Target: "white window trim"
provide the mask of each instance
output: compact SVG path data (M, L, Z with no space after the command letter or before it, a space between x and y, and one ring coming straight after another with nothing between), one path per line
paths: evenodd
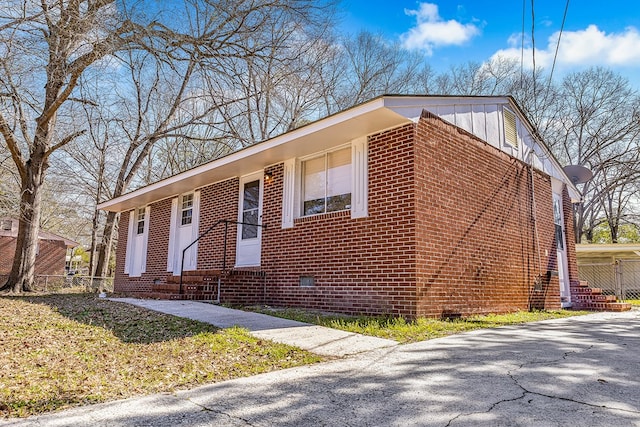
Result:
M352 141L351 148L352 146L352 182L351 205L351 219L368 217L368 138L365 136Z
M282 215L282 228L292 228L294 225L294 220L296 216L295 212L297 204L295 195L296 193L296 158L292 158L284 161L283 182L283 192Z
M292 158L284 161L282 220L282 229L294 227L294 219L304 217L311 217L324 214L320 214L305 216L301 214L302 184L302 162L316 158L331 152L346 148L351 146L351 171L352 175L351 198L351 206L350 210L352 219L368 217L368 137L364 136L347 143L310 155L299 158Z
M134 226L136 222L136 209L129 212L127 245L126 247L125 258L124 273L129 275L133 249L134 245L133 246L134 232Z

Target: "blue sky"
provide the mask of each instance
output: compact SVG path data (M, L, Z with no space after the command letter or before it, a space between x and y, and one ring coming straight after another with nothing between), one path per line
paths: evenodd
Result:
M518 1L474 0L420 2L413 0L343 0L342 5L345 10L343 30L354 34L363 29L383 35L389 40L400 41L406 48L422 51L428 56L430 65L437 71L446 71L451 66L473 61L483 62L498 54L521 59L521 49L524 5L525 64L530 66L532 61L532 27L531 0ZM634 0L610 0L606 1L572 0L569 5L554 73L556 77L595 65L605 66L629 78L635 88L640 89L640 5ZM566 3L560 0L534 0L534 14L536 65L551 70Z

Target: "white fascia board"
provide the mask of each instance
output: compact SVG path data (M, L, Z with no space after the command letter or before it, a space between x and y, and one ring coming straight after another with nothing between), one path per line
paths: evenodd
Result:
M266 166L278 163L290 158L303 156L327 149L350 141L358 137L410 122L407 118L386 107L387 97L381 97L325 118L269 140L251 146L223 157L97 205L98 209L119 212L145 205L218 182L262 169Z

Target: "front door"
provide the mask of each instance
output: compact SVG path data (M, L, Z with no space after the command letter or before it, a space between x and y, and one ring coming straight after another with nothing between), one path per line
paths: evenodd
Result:
M239 205L239 210L238 221L237 234L236 267L253 266L259 266L261 257L261 247L262 227L258 226L262 221L263 174L262 170L261 172L240 178Z
M562 197L555 193L553 196L554 221L555 227L555 238L556 242L558 273L560 288L561 303L562 307L567 307L571 306L571 302L570 285L567 272L568 268L565 233L564 228L564 219L562 203Z

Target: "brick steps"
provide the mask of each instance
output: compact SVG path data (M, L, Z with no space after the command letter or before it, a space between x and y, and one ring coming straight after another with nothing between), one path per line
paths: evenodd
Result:
M572 309L577 310L600 311L622 312L631 310L631 304L627 303L617 302L592 302L576 303L573 304Z
M187 271L183 272L182 279L183 284L186 283L200 283L210 281L216 281L218 277L222 277L223 272L219 270L194 270L192 271ZM180 276L169 275L167 278L167 283L180 283Z
M145 297L156 299L173 300L193 300L216 301L218 297L218 280L224 276L223 272L219 270L195 270L183 272L182 279L182 288L180 285L180 276L168 275L165 283L152 284L150 293L145 294Z
M615 296L611 295L604 295L601 288L590 288L587 282L581 281L577 283L572 283L570 287L572 298L572 309L577 310L606 311L619 312L631 310L631 304L618 302Z

